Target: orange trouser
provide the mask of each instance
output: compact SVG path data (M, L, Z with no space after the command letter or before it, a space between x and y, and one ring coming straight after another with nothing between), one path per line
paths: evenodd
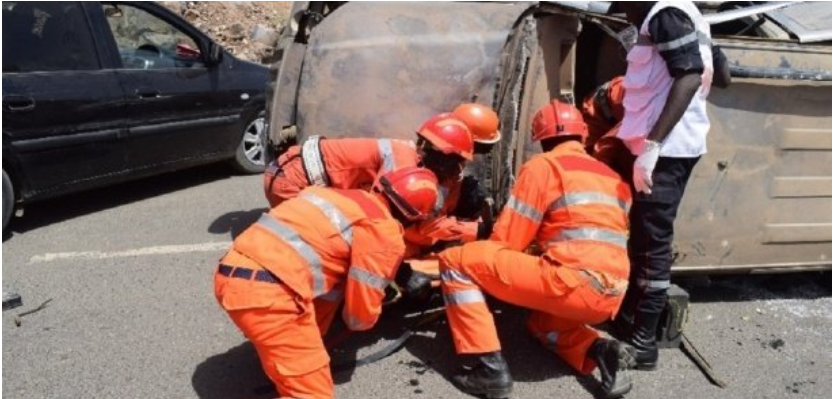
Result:
M282 397L307 398L333 398L333 383L329 366L330 359L322 341L313 302L302 299L282 283L273 283L230 277L215 273L215 294L221 306L226 310L233 321L253 344L258 354L264 371L275 385L278 392Z
M590 275L578 270L553 264L543 258L508 249L496 242L480 241L444 251L441 255L441 277L448 318L456 350L459 354L493 352L501 349L493 319L480 289L503 301L533 310L528 322L528 328L537 338L579 372L587 375L597 366L586 354L600 334L586 324L600 323L611 318L617 311L623 297L623 289L616 295L607 295L592 284Z

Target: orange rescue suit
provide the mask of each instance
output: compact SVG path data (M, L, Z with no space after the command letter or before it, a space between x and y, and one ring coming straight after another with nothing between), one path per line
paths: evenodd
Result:
M317 173L325 176L317 182L333 188L350 189L368 189L379 175L401 167L418 165L419 159L413 143L401 140L364 138L319 139L311 136L300 146L291 147L266 169L264 177L265 193L271 207L296 196L304 188L315 184ZM419 256L422 247L428 247L440 240L454 240L471 241L475 239L479 223L462 221L448 215L457 206L460 189L460 180L450 180L439 184L438 203L434 211L435 217L415 225L408 230L406 237L410 250L410 255Z
M492 316L484 300L481 289L501 300L533 310L527 327L536 337L578 371L587 375L597 366L585 354L599 334L588 326L614 317L623 298L628 280L629 263L626 251L628 215L631 198L630 188L607 166L589 156L579 142L568 142L533 158L522 167L511 196L497 222L490 241L477 241L440 253L442 287L455 346L458 353L485 353L501 350ZM544 252L539 256L529 255L523 251L534 243Z
M631 182L632 171L634 156L616 136L624 115L623 101L625 90L622 85L623 76L619 76L601 85L584 99L581 111L589 130L589 135L586 141L586 148L587 152L617 172L626 181Z
M374 194L358 190L341 190L312 187L304 190L298 196L272 209L236 238L227 254L222 258L214 279L216 299L255 347L265 372L274 383L280 395L301 398L333 398L333 384L329 367L329 358L321 337L327 329L344 297L342 317L350 330L368 330L375 324L381 312L385 288L393 279L404 255L403 228L391 215L384 201Z
M302 145L291 147L266 169L264 177L264 186L266 195L271 207L296 196L304 188L317 184L316 177L322 175L322 186L344 189L368 189L379 175L407 166L414 166L418 164L418 155L412 142L390 139L358 138L323 139L314 136L307 139Z
M407 246L407 256L420 256L422 248L430 247L439 241L458 241L469 242L475 240L478 232L478 221L462 221L453 216L446 216L453 212L459 201L461 193L461 180L455 179L450 179L439 184L438 189L438 199L433 214L435 216L426 221L414 225L407 229L405 235Z

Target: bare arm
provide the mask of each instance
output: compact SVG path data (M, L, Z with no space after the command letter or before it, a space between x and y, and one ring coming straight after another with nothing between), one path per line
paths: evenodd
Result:
M729 66L727 62L727 59L719 47L714 46L712 50L713 52L713 70L714 68L712 86L720 88L727 88L731 83L731 78Z
M655 142L662 143L684 114L694 96L701 85L701 77L699 73L687 73L674 78L674 81L667 100L658 120L648 135L648 139Z

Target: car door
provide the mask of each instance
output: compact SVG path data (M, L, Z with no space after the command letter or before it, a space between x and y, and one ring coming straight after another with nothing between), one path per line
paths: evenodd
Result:
M112 44L120 55L122 65L117 71L117 75L126 92L129 106L129 167L133 169L153 169L175 164L227 156L240 138L240 106L234 107L224 100L218 79L218 68L206 64L209 39L160 6L150 3L107 2L102 4L112 36Z
M75 190L122 172L126 165L124 139L126 132L126 108L122 89L114 72L106 68L106 61L100 57L101 50L91 31L91 24L82 2L3 2L3 51L2 105L4 170L12 176L24 199Z

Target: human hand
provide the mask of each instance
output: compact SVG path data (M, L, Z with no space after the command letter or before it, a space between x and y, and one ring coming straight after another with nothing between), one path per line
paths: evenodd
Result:
M652 182L652 174L658 160L660 153L660 143L649 140L645 140L643 149L641 153L636 159L633 165L633 181L636 191L646 194L651 194Z

